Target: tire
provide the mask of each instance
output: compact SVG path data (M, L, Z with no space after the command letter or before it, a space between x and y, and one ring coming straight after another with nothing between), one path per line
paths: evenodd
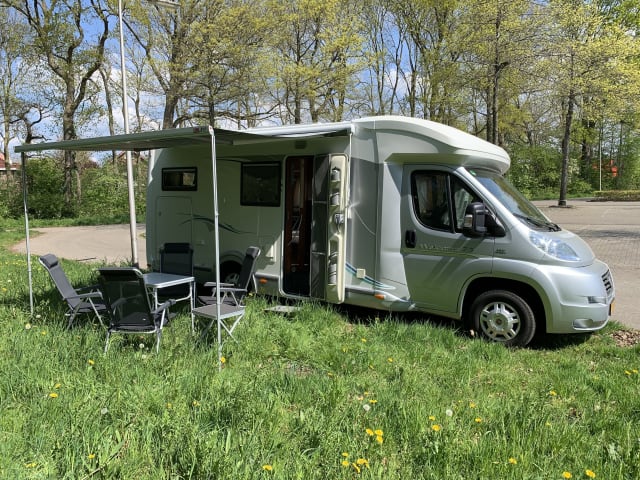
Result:
M520 296L512 292L504 290L492 290L480 294L472 303L469 313L470 326L485 339L503 344L510 347L525 347L532 339L536 330L535 316L529 304Z
M221 266L221 282L224 283L237 284L239 278L241 267L240 265L234 262L227 262Z

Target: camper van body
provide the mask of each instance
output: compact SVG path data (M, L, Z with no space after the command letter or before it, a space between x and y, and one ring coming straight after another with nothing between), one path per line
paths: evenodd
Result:
M215 221L213 181L217 177L220 270L223 282L237 275L247 246L259 246L262 252L257 265L255 289L260 293L287 298L310 298L333 303L343 303L390 311L418 311L472 322L470 326L489 338L511 344L527 344L534 330L561 333L594 331L606 325L615 294L608 267L596 259L588 245L577 236L554 225L503 178L511 162L505 150L453 128L424 120L386 115L338 123L247 129L241 135L215 139L215 165L208 143L182 144L160 150L150 168L146 220L147 263L158 269L160 248L166 242L188 242L194 247L194 273L199 283L215 279ZM486 226L474 226L479 218L485 219ZM469 205L481 206L478 214Z

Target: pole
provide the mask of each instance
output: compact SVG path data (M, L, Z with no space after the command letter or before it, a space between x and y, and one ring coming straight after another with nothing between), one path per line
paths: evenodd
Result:
M23 204L25 220L26 240L26 251L27 257L28 277L30 310L31 316L33 316L34 310L33 290L32 275L32 271L30 249L29 221L28 216L27 193L26 170L26 152L21 152L21 174L23 193Z
M134 185L133 180L133 170L131 152L127 149L126 154L127 179L129 203L130 221L131 253L131 265L137 268L139 265L137 247L137 235ZM129 133L128 106L128 101L126 77L125 55L124 50L122 0L118 0L119 37L120 43L121 65L122 87L123 117L125 135Z

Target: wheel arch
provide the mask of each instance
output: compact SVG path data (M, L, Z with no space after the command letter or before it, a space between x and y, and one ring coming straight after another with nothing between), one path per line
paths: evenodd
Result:
M462 320L466 326L468 323L469 311L474 300L479 295L490 290L500 289L510 291L516 294L528 303L534 314L536 325L536 329L540 332L546 332L546 312L542 298L536 289L531 285L522 281L513 279L494 277L480 277L472 280L465 290L462 300L461 311Z

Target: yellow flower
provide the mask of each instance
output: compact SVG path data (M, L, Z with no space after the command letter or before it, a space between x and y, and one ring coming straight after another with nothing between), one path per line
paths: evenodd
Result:
M392 363L393 362L393 358L392 357L388 357L388 359L387 359L389 363Z
M342 466L345 467L349 467L350 463L348 460L343 460L341 463Z
M32 462L25 464L25 467L28 468L34 468L38 465L37 464L36 462Z
M369 463L367 459L362 458L358 458L356 461L356 465L361 466L366 466L367 468L369 467Z
M629 370L625 370L624 374L625 372L625 376L626 375L630 376L631 374L631 372Z
M53 388L55 389L59 389L61 386L61 384L60 383L56 383Z
M516 458L512 457L510 457L508 461L510 464L515 465L518 463Z
M364 343L368 342L367 341L367 339L365 338L361 338L361 342Z
M431 425L433 426L431 427L433 431L438 432L441 430L441 426L438 424L433 424L435 425Z
M356 472L357 473L359 474L361 471L360 467L354 463L351 464L351 465L354 469Z
M384 434L383 430L379 429L377 429L374 431L375 435L380 436L382 436Z
M88 459L90 459L90 460L95 458L95 454L92 453L88 455Z
M49 395L50 398L57 398L58 396L58 394L54 392L51 392Z
M349 453L347 452L343 452L342 455L344 458L348 458L349 457Z
M565 471L562 473L562 477L566 479L568 479L572 478L572 474L570 472L566 471Z
M586 476L590 478L596 478L596 473L589 469L586 469L585 472Z
M223 365L224 364L226 363L226 359L223 355L220 359L220 361Z
M273 470L273 468L270 464L266 464L264 465L263 465L262 469L266 471L270 471L269 472Z
M469 408L476 408L476 403L472 402L469 403Z
M371 404L376 404L377 402L377 400L375 399L370 399L369 402Z
M431 421L435 421L436 419L436 417L432 415L431 415L427 418Z
M166 404L166 408L168 409L172 409L172 404L173 403L169 402Z
M480 423L482 422L482 418L478 417L476 417L475 420L476 423Z
M382 435L377 435L376 437L376 441L380 444L382 444L384 440L383 439Z
M194 407L198 407L200 406L200 402L196 400L193 400L192 404Z
M369 436L373 436L374 435L374 431L372 429L368 428L365 430L366 432Z
M94 360L90 359L89 358L88 363L89 365L93 366L95 364Z
M551 390L549 393L550 396L557 396L557 392L555 390Z

